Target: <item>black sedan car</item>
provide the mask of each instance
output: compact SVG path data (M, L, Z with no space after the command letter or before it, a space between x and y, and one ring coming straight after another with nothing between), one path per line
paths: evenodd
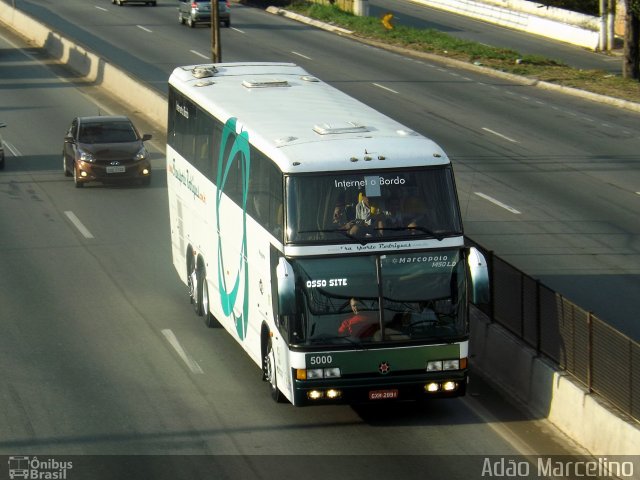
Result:
M149 155L143 143L153 137L149 134L141 135L127 116L92 116L90 117L78 117L74 119L64 138L63 155L63 168L65 176L73 176L76 187L82 187L86 183L93 181L112 182L127 180L138 181L145 185L149 185L151 178L151 169Z

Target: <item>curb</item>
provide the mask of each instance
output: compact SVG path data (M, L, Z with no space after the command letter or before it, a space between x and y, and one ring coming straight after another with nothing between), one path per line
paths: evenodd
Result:
M453 67L472 71L512 81L520 84L557 92L624 109L635 112L640 113L640 103L633 102L587 91L530 78L497 70L491 68L433 54L409 49L362 37L349 30L315 20L305 16L272 6L266 9L267 12L281 16L349 37L359 42L404 55L440 63Z
M345 35L351 35L355 32L340 27L323 22L292 12L272 6L270 6L265 10L269 13L285 17L329 31Z

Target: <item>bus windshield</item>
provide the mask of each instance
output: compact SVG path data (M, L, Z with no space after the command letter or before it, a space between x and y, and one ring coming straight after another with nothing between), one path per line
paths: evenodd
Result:
M397 240L401 238L442 238L461 234L462 229L451 165L420 169L372 171L353 173L334 172L327 174L289 176L286 181L287 210L286 241L292 243L325 242L330 243Z
M330 261L323 259L298 259L292 262L298 285L296 289L298 313L291 325L291 342L300 345L328 345L379 344L383 342L409 342L434 343L459 339L467 334L465 274L463 256L459 249L433 252L411 252L389 255L344 257Z

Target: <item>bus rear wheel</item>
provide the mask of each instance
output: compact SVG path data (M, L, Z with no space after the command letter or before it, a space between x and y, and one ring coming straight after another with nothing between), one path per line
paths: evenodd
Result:
M188 253L187 272L187 283L190 301L193 306L194 310L198 316L202 315L202 286L200 269L196 266L196 262L190 252Z
M203 274L199 282L202 284L202 313L205 325L209 328L213 328L219 325L217 321L214 316L210 312L210 299L209 295L208 284L206 280L206 274Z

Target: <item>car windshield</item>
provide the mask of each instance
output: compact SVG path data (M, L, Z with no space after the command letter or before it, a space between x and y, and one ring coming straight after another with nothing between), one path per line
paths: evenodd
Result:
M138 137L131 123L123 121L121 122L97 123L89 123L81 124L78 139L80 143L90 144L109 143L119 143L132 142L136 141Z
M334 172L323 174L292 176L287 179L286 187L287 207L287 241L291 243L346 242L394 241L400 238L440 238L461 234L462 230L452 170L449 165L419 169L390 171L370 171L355 173Z
M465 304L466 293L463 255L459 249L427 252L408 252L390 255L345 257L329 261L322 259L298 259L292 262L298 285L296 292L298 313L291 324L291 342L301 345L339 345L346 346L376 344L383 342L441 342L459 338L468 333Z

